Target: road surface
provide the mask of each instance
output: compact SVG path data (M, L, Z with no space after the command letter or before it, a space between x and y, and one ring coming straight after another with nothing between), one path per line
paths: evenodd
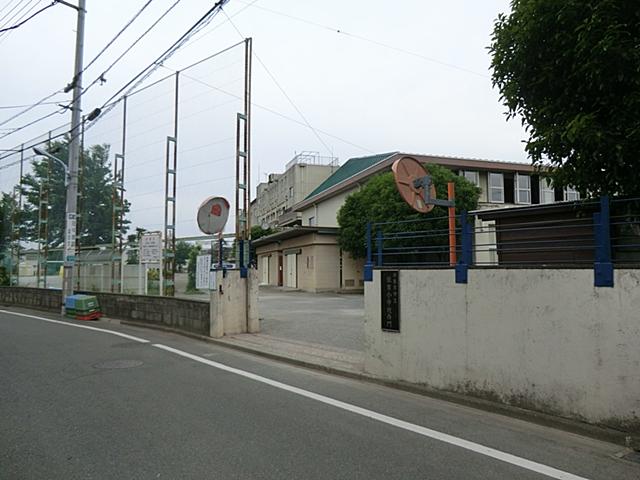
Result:
M467 479L640 479L640 465L614 457L621 447L509 418L405 392L283 364L171 334L123 326L112 322L67 322L52 314L0 310L0 479Z

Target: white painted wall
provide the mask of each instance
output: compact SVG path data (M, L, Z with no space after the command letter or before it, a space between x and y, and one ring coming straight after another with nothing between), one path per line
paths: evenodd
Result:
M240 270L226 270L226 274L224 277L221 271L216 272L216 286L210 293L210 337L219 338L225 335L230 335L242 333L259 333L258 302L258 272L254 269L249 269L247 278L241 278Z
M433 388L482 396L510 404L619 428L640 429L640 270L615 270L615 288L594 288L592 269L470 269L468 284L455 284L453 270L400 270L400 333L382 332L380 326L380 271L374 271L374 281L365 285L365 370L376 376L427 385Z
M312 205L302 211L302 226L310 226L309 219L313 217L314 219L313 226L330 227L338 227L337 214L343 204L348 196L358 190L359 186L355 186L354 188L329 198L323 200L316 205Z

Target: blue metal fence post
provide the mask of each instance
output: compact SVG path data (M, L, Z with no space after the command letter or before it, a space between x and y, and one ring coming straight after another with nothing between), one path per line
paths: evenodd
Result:
M246 240L240 240L239 243L239 260L238 264L240 271L240 277L242 278L246 278L247 276L247 265L244 264L245 241Z
M611 252L610 225L610 219L609 196L602 196L600 199L600 212L593 213L595 249L594 276L594 286L599 287L614 287L613 268Z
M468 223L467 212L463 210L460 215L461 231L462 240L461 241L462 253L458 262L455 267L455 282L465 284L468 282L468 267L471 262L471 229Z
M376 266L380 267L383 266L383 255L382 251L383 245L382 231L381 229L377 229L376 234L376 239L377 257Z
M369 282L373 280L373 273L372 250L371 227L371 222L367 222L366 227L366 260L364 268L364 281Z

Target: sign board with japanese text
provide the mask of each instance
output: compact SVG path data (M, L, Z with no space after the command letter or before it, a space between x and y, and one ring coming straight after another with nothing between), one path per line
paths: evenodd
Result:
M399 272L396 270L381 270L381 329L387 331L396 332L400 332L399 301Z
M66 220L65 236L64 249L64 262L67 264L72 264L75 262L76 244L76 213L68 213Z
M160 263L162 258L162 237L161 232L144 232L140 238L140 263Z
M211 259L211 255L198 255L196 261L196 289L210 289L210 277Z

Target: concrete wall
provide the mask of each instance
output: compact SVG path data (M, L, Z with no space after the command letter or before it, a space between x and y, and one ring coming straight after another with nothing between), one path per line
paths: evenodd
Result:
M287 287L287 256L282 253L288 250L300 250L296 256L297 268L297 288L303 290L316 293L330 291L336 291L340 289L340 250L337 244L337 238L333 235L310 233L305 235L285 240L279 243L273 243L257 247L256 252L258 259L258 269L262 268L264 256L269 258L269 281L268 285L277 286L278 274L278 255L283 255L283 286ZM258 275L258 280L262 283L262 274L259 270Z
M241 278L239 270L227 270L225 275L220 271L216 273L216 286L210 293L211 305L208 335L214 338L219 338L225 335L230 335L242 333L259 333L258 298L258 272L254 269L249 269L247 278Z
M41 288L19 287L0 287L0 305L7 306L20 306L28 308L57 312L61 312L62 302L62 296L60 290L47 289Z
M380 271L374 271L374 282L367 282L365 289L365 370L377 376L422 384L433 388L476 395L513 405L636 432L640 429L640 270L615 270L615 288L594 288L592 269L470 269L468 284L455 284L453 270L400 270L400 333L382 332L380 326Z
M106 316L118 319L135 321L173 328L189 332L208 335L209 331L209 304L205 302L166 297L86 292L97 296L101 310ZM60 290L41 289L22 287L0 287L0 304L18 306L55 312L60 312L62 299Z
M129 320L177 329L199 334L208 335L209 329L209 303L178 298L151 296L118 294L98 292L94 293L97 297L102 311L106 316L118 319Z
M356 290L361 291L364 287L364 267L365 259L353 259L348 252L342 252L342 290Z

